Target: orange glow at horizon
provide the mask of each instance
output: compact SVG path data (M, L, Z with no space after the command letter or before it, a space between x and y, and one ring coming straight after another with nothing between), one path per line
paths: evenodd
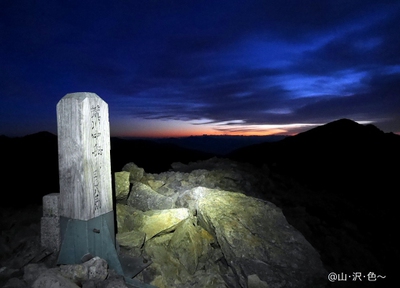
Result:
M228 124L224 122L217 123L204 121L204 123L186 121L172 120L147 120L139 119L136 121L129 121L130 125L128 126L127 122L120 123L117 130L113 128L112 136L121 137L157 138L174 138L194 136L201 136L205 135L214 136L258 136L281 135L295 135L301 131L311 127L317 126L320 124L306 124L302 123L275 125L248 125L237 120Z
M180 131L158 131L156 132L150 131L147 133L130 133L123 136L126 137L161 138L174 138L194 136L205 136L203 135L212 136L266 136L282 134L286 135L290 135L286 130L276 129L272 129L268 131L242 131L232 132L225 131L227 132L217 131L212 129L206 130L198 131L194 134L192 130Z

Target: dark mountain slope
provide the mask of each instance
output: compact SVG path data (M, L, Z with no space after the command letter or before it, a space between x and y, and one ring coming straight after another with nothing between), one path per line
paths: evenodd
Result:
M42 204L42 196L51 193L59 193L58 151L57 136L48 132L40 132L22 137L11 138L4 136L0 136L0 159L1 177L3 188L0 193L1 197L0 206L18 206L28 204ZM158 173L170 170L172 162L180 162L185 163L198 160L207 159L214 155L180 147L172 144L162 144L147 140L124 140L116 138L111 138L111 164L112 172L121 171L122 167L129 162L133 162L139 166L144 168L147 173Z
M277 172L292 176L299 181L312 187L324 188L341 193L346 194L350 191L359 190L360 194L365 189L379 189L383 188L388 192L400 191L393 185L393 181L400 171L399 167L400 159L400 136L390 133L384 133L372 125L361 125L347 119L341 119L282 140L277 142L255 145L236 150L227 156L231 159L253 163L259 166L266 164L272 169Z
M47 132L41 132L16 138L1 137L0 141L1 175L2 185L0 206L18 206L22 204L41 203L41 196L59 191L58 174L58 167L57 136Z
M175 144L161 143L157 143L156 141L146 140L128 140L116 138L111 138L111 159L112 171L121 171L122 167L129 162L133 162L140 167L144 168L147 173L159 173L167 171L170 169L173 162L178 162L187 163L191 161L204 160L213 157L213 154L190 149L183 148Z
M345 228L350 222L359 240L378 260L383 266L381 273L397 273L391 265L399 255L399 251L394 228L398 226L397 203L397 195L400 191L398 178L400 174L400 136L390 133L384 133L372 125L361 125L347 119L341 119L282 140L278 142L255 145L236 150L228 156L232 159L252 163L260 166L266 164L270 171L270 175L279 174L299 182L312 190L318 201L312 200L314 196L306 195L293 195L293 199L302 199L307 205L303 204L306 208L307 213L334 227L339 234L343 232L343 240L348 232ZM329 232L318 231L320 239L329 239ZM360 247L353 247L355 251ZM329 243L327 240L320 243ZM352 244L348 243L350 249ZM340 259L335 260L340 263Z

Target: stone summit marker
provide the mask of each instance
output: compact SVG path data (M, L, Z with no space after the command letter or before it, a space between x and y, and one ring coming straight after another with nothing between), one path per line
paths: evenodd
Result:
M99 256L107 261L112 269L123 275L123 271L116 252L115 239L110 157L110 142L108 106L100 97L93 93L82 92L67 94L57 103L57 116L60 189L60 223L61 245L57 264L73 264L80 263L85 255Z

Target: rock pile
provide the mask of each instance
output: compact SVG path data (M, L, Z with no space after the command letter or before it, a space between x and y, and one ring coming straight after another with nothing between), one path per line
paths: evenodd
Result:
M370 244L371 234L363 232L365 214L360 205L354 205L335 194L307 189L292 179L267 169L223 159L212 159L187 164L173 163L170 171L158 174L147 173L133 163L126 164L121 172L115 173L117 228L120 253L140 260L139 268L149 266L136 276L136 280L160 287L268 287L326 287L328 272L359 271L366 275L371 271L381 275L389 275L379 259L396 252L396 247L384 246L379 250ZM63 279L65 284L91 287L131 287L109 269L107 279L91 282L80 280L76 283L72 277L61 274L61 268L55 265L56 254L49 254L40 247L40 221L43 207L34 206L18 209L0 208L0 287L31 287L41 274L50 279ZM377 282L363 282L364 287L379 287L386 279ZM354 282L342 283L342 287L352 287ZM356 214L362 220L358 221L351 214ZM319 257L324 264L325 272Z
M141 281L160 287L324 287L326 272L317 252L299 232L289 224L279 208L270 202L261 199L266 188L272 185L264 174L268 172L257 170L252 167L227 160L213 158L209 160L190 164L173 163L173 171L150 175L133 163L126 164L121 171L116 173L117 222L118 226L117 240L123 251L134 256L141 256L152 263L137 276Z
M80 287L87 288L101 287L118 288L128 288L123 277L123 276L116 274L113 270L109 270L107 262L99 257L95 257L81 264L69 265L62 265L59 267L50 268L43 263L31 263L24 266L22 279L17 277L14 277L8 280L6 284L1 287L8 288L25 288L29 287L36 288L50 287L69 288L76 288Z
M113 270L109 269L106 261L95 256L81 264L55 266L56 256L49 251L45 250L40 244L40 218L42 214L42 207L30 206L22 210L18 210L6 208L0 209L0 226L1 230L0 239L0 287L9 288L26 288L31 287L35 288L52 287L67 288L84 287L88 288L101 287L124 288L131 287L126 285L122 276L116 274Z

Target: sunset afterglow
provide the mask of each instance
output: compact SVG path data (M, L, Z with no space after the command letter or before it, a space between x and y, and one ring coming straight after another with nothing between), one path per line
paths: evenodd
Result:
M45 130L57 134L55 108L58 101L68 93L81 92L97 93L109 106L111 135L125 137L178 137L194 135L292 135L344 117L360 123L372 123L385 132L400 132L400 1L349 1L345 4L333 0L319 1L222 0L218 1L104 1L98 2L70 0L66 1L0 1L0 64L0 135L20 136Z

